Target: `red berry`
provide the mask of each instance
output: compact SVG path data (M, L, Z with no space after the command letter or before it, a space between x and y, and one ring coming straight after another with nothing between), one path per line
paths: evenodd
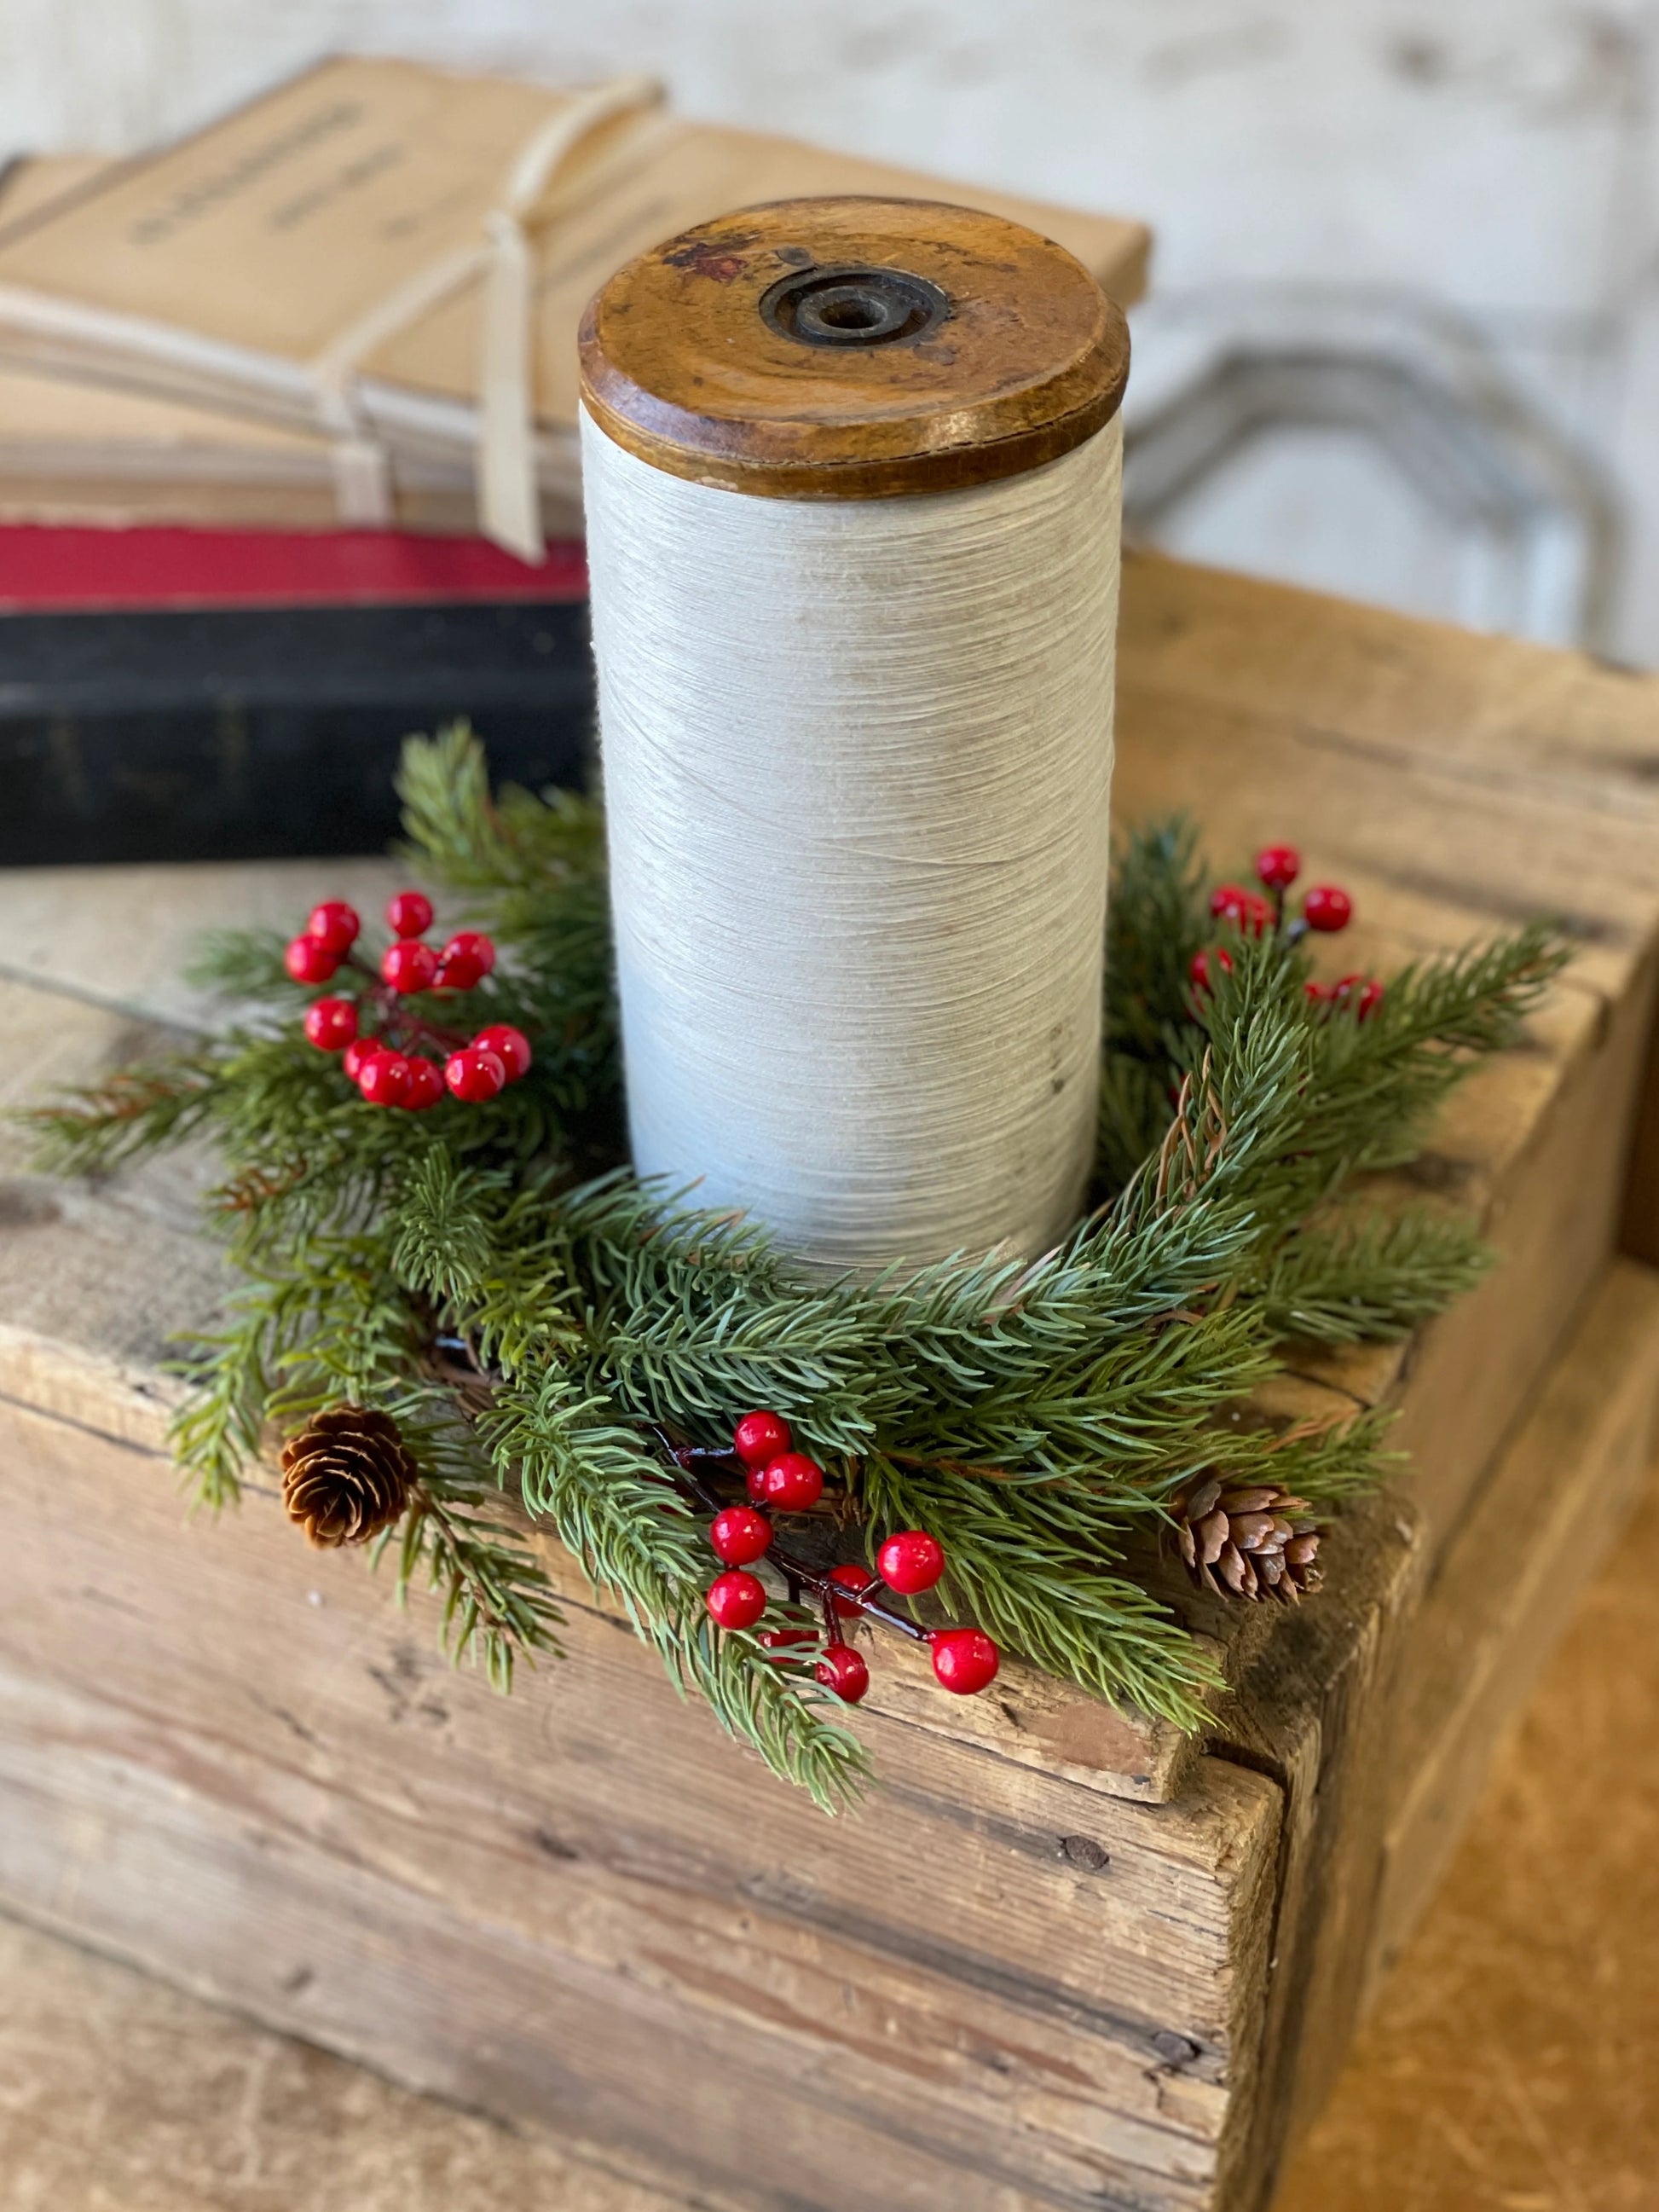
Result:
M1218 968L1231 973L1234 965L1231 957L1224 948L1214 948L1209 951L1200 951L1194 955L1189 964L1189 974L1194 990L1200 994L1208 994L1212 988L1211 963L1212 959Z
M362 1065L357 1078L358 1086L364 1099L373 1105L389 1107L404 1104L410 1079L410 1061L402 1054L382 1047L370 1054Z
M432 988L438 974L439 957L430 945L417 940L402 939L388 946L381 956L380 970L382 980L396 993L405 995L422 993Z
M775 1412L763 1410L748 1413L738 1421L733 1434L734 1450L741 1462L750 1469L763 1469L768 1462L790 1449L792 1439L788 1423Z
M480 1030L472 1041L473 1048L494 1052L503 1061L507 1083L515 1082L527 1073L532 1060L532 1049L528 1040L521 1030L509 1024L497 1024Z
M356 911L344 902L330 900L316 905L307 918L305 933L321 943L325 949L341 957L349 950L359 934L361 925Z
M494 944L488 935L476 932L460 932L453 936L444 945L441 957L440 981L442 988L464 990L473 988L494 967L495 957Z
M439 1103L445 1096L445 1084L441 1071L431 1059L420 1055L410 1055L407 1063L409 1073L405 1095L400 1103L409 1110L424 1110Z
M432 923L434 910L430 901L420 891L410 890L393 895L384 911L387 926L399 939L418 938Z
M1240 929L1258 938L1266 935L1273 926L1274 912L1270 902L1253 893L1245 908L1237 920Z
M444 1068L444 1079L453 1096L468 1103L485 1103L495 1097L506 1085L506 1070L501 1057L493 1052L469 1048L451 1055Z
M1223 885L1212 896L1211 910L1212 916L1231 921L1242 933L1259 937L1266 933L1274 917L1269 903L1259 893L1237 885Z
M441 958L434 988L447 991L465 992L473 990L482 980L483 970L471 957L458 955L452 958L447 957Z
M823 1474L816 1462L799 1452L787 1451L769 1462L763 1472L763 1494L766 1504L781 1512L803 1512L817 1502L823 1487Z
M1322 1004L1331 1001L1336 995L1335 987L1327 985L1317 981L1310 981L1304 986L1304 994L1310 1003Z
M307 1011L304 1019L305 1035L314 1046L325 1052L343 1051L356 1037L357 1010L354 1001L338 997L326 997L315 1001Z
M873 1593L877 1586L876 1579L866 1568L853 1563L845 1563L830 1569L828 1580L849 1594L846 1597L831 1593L833 1608L836 1615L843 1619L858 1618L864 1610L859 1600Z
M843 1643L828 1644L817 1663L814 1673L817 1682L846 1703L858 1703L866 1693L870 1680L867 1664L860 1654Z
M1352 916L1352 902L1347 891L1335 886L1315 886L1307 892L1304 903L1304 915L1309 928L1326 934L1338 933L1347 927Z
M373 1036L358 1036L346 1048L343 1064L345 1074L354 1083L357 1082L367 1062L374 1054L384 1049L379 1039Z
M319 984L328 981L337 970L342 955L328 947L319 939L306 933L292 939L284 949L284 965L289 976L298 984Z
M718 1557L729 1566L745 1566L762 1558L771 1544L773 1534L771 1525L763 1516L748 1506L734 1505L726 1508L714 1516L709 1529L709 1540Z
M934 1631L928 1637L934 1674L943 1687L957 1694L972 1694L985 1689L994 1678L1000 1667L1000 1650L991 1638L977 1628L963 1627Z
M1289 887L1299 874L1301 866L1300 854L1297 849L1285 845L1274 845L1264 848L1255 856L1255 867L1259 879L1270 889L1282 890Z
M735 1568L718 1576L707 1591L706 1604L710 1615L722 1627L737 1631L752 1626L763 1614L767 1601L764 1587L756 1576Z
M933 1588L941 1578L946 1564L941 1546L929 1533L918 1530L899 1532L884 1540L877 1554L877 1566L882 1577L890 1588L902 1595L916 1595Z
M1381 982L1359 974L1353 974L1340 979L1326 995L1338 1003L1352 1008L1358 1020L1364 1021L1374 1012L1383 998L1384 989Z

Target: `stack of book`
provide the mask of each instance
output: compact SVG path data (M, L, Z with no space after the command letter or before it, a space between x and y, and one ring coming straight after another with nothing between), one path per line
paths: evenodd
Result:
M580 609L575 329L588 297L623 261L666 236L732 208L807 193L858 192L961 200L1024 221L1070 246L1120 301L1141 292L1148 238L1139 223L1039 206L771 137L681 120L641 81L577 92L376 58L330 58L182 142L129 161L21 162L0 178L0 776L20 796L0 833L0 860L240 854L376 843L389 824L370 795L398 733L460 707L475 714L503 768L519 775L578 773L591 703ZM337 757L338 775L301 778L309 799L276 805L295 763ZM142 534L113 562L104 532Z

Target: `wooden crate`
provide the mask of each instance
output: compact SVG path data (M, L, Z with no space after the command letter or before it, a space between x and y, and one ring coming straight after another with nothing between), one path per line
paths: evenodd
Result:
M1013 1668L990 1699L942 1701L889 1655L861 1716L883 1781L867 1810L834 1826L725 1743L619 1625L570 1583L570 1656L503 1702L440 1662L424 1606L401 1615L357 1562L308 1554L263 1491L231 1525L185 1522L161 1455L166 1332L210 1315L224 1284L190 1211L200 1164L156 1163L88 1190L13 1174L0 1185L0 1463L9 1561L0 1628L0 1903L313 2039L494 2113L611 2142L707 2193L770 2209L1255 2208L1334 2071L1358 2008L1433 1887L1494 1737L1619 1522L1650 1455L1659 1389L1659 1191L1645 1113L1659 943L1659 685L1583 662L1146 559L1126 576L1119 812L1192 806L1218 860L1281 834L1356 891L1361 918L1344 963L1385 967L1541 908L1565 915L1582 951L1516 1053L1473 1079L1410 1181L1480 1212L1510 1261L1480 1293L1401 1352L1319 1360L1274 1388L1275 1412L1395 1401L1415 1459L1401 1488L1340 1524L1326 1593L1297 1612L1229 1613L1170 1583L1196 1630L1221 1640L1231 1688L1202 1747ZM15 875L0 881L5 1081L15 1093L107 1066L192 1006L169 979L189 929L213 918L285 917L329 887L373 900L387 872L367 863Z

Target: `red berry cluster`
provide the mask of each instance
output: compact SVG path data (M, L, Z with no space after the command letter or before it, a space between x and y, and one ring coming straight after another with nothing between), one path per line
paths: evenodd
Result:
M329 982L343 966L365 979L358 997L327 996L314 1001L305 1014L305 1036L321 1051L343 1053L343 1071L370 1104L412 1111L428 1109L449 1093L465 1103L485 1103L524 1075L532 1064L532 1048L522 1031L505 1023L489 1025L470 1038L434 1026L404 1003L425 993L461 993L474 989L494 968L495 954L492 939L479 931L456 932L440 949L423 940L434 918L431 902L417 890L396 893L385 910L392 939L374 969L353 951L362 928L357 913L343 901L325 901L313 909L303 932L287 945L283 963L292 980L306 984Z
M775 1412L757 1410L737 1423L731 1453L679 1452L682 1467L696 1457L735 1458L744 1470L748 1504L730 1504L715 1513L708 1533L724 1568L707 1590L707 1610L723 1629L754 1628L766 1613L769 1595L758 1577L747 1571L769 1553L792 1587L816 1594L823 1607L827 1637L815 1664L816 1680L843 1701L855 1704L866 1693L870 1679L867 1662L846 1639L839 1624L869 1617L927 1642L935 1677L946 1690L968 1695L986 1688L997 1674L1000 1656L993 1639L975 1627L922 1630L878 1600L882 1587L905 1596L933 1589L945 1571L945 1556L937 1540L923 1530L905 1530L888 1537L877 1552L877 1573L848 1563L820 1573L778 1549L770 1514L808 1511L822 1496L824 1477L817 1462L793 1448L789 1425ZM759 1640L768 1650L784 1653L819 1642L812 1628L794 1626L762 1632Z
M1246 936L1282 935L1287 944L1295 944L1310 932L1330 935L1346 930L1352 918L1353 904L1348 891L1336 885L1312 885L1303 896L1301 916L1286 920L1286 894L1301 872L1301 855L1293 847L1273 844L1256 854L1254 870L1266 892L1230 882L1216 887L1210 898L1210 915ZM1382 1000L1383 986L1376 981L1356 974L1329 986L1310 981L1306 988L1310 1001L1335 1007L1352 1007L1361 1021ZM1196 951L1189 964L1189 978L1196 996L1211 995L1218 971L1233 972L1234 960L1224 944Z

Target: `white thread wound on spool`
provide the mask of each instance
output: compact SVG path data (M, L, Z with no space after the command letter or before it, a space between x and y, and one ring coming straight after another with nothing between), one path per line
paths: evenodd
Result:
M811 1267L863 1272L1007 1243L1026 1254L1047 1249L1075 1218L1093 1146L1108 866L1121 445L1119 420L1047 466L969 489L907 498L796 501L699 485L649 466L583 416L584 478L629 1118L635 1169L695 1188L696 1204L747 1210Z

